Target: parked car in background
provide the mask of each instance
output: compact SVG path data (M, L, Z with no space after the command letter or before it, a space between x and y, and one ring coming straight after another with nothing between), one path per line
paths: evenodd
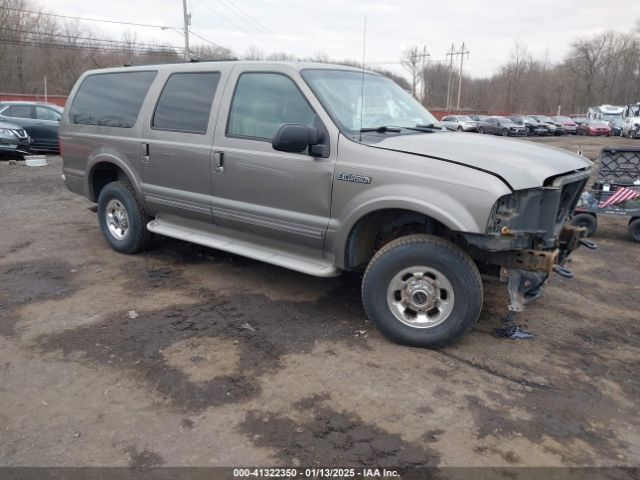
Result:
M578 125L579 125L589 119L585 116L572 116L571 119Z
M472 132L476 132L478 129L478 122L472 120L469 116L465 115L449 115L442 118L440 122L449 130Z
M50 103L32 102L22 102L13 101L9 102L0 102L0 121L4 121L16 124L23 128L31 138L31 142L29 149L33 151L46 151L59 152L58 129L63 110L62 107Z
M619 135L630 138L640 138L640 117L629 117L624 119L621 130Z
M622 132L623 130L623 126L625 122L625 119L617 118L615 118L609 122L609 125L612 131L612 136L623 136Z
M597 119L590 119L585 122L581 123L578 128L578 135L599 136L611 136L611 129L607 120Z
M522 115L515 115L506 117L512 120L515 124L526 127L527 135L531 136L536 135L543 136L548 134L549 132L547 125L536 121L528 116Z
M20 157L23 153L27 153L26 151L31 141L29 136L24 129L17 125L5 122L0 122L0 157Z
M508 118L497 116L486 118L484 123L480 127L480 133L491 134L506 136L526 136L527 132L526 127L518 125Z
M550 118L557 124L561 124L565 134L577 134L577 123L569 117L565 116L554 116Z
M549 117L545 115L539 115L529 115L527 116L539 122L547 125L549 130L549 135L564 135L564 130L561 124L555 121Z

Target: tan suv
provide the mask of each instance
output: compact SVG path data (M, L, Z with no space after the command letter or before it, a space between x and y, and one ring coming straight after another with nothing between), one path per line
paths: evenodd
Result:
M482 306L483 290L480 273L508 281L512 310L519 311L528 300L536 298L553 270L569 275L562 267L570 251L583 242L584 230L566 224L590 173L591 162L580 156L531 143L477 135L447 132L426 109L388 78L348 67L305 63L213 62L86 71L74 87L62 120L60 134L67 188L96 202L99 222L107 242L118 252L135 253L149 246L153 232L245 256L316 276L334 276L345 270L364 270L363 303L368 316L389 339L404 344L436 348L459 340L477 321Z

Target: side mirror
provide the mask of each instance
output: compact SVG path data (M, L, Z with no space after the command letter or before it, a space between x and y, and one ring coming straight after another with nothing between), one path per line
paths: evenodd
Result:
M317 127L300 124L283 124L272 139L272 146L274 150L295 153L301 153L310 148L310 152L313 156L315 149L310 147L317 146L320 140L320 134Z

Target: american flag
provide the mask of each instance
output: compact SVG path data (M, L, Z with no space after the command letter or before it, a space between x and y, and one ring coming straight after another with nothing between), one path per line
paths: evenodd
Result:
M626 201L635 199L640 198L640 192L627 188L619 186L611 196L600 202L599 208L605 208L609 206L625 202Z

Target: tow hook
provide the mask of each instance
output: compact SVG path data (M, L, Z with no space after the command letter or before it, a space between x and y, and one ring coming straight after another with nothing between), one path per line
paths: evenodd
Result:
M596 250L597 248L597 244L594 242L585 238L581 238L579 241L579 243L587 248L592 250Z
M556 273L562 276L562 277L569 278L569 279L574 277L574 273L567 269L559 265L554 265L553 270Z

